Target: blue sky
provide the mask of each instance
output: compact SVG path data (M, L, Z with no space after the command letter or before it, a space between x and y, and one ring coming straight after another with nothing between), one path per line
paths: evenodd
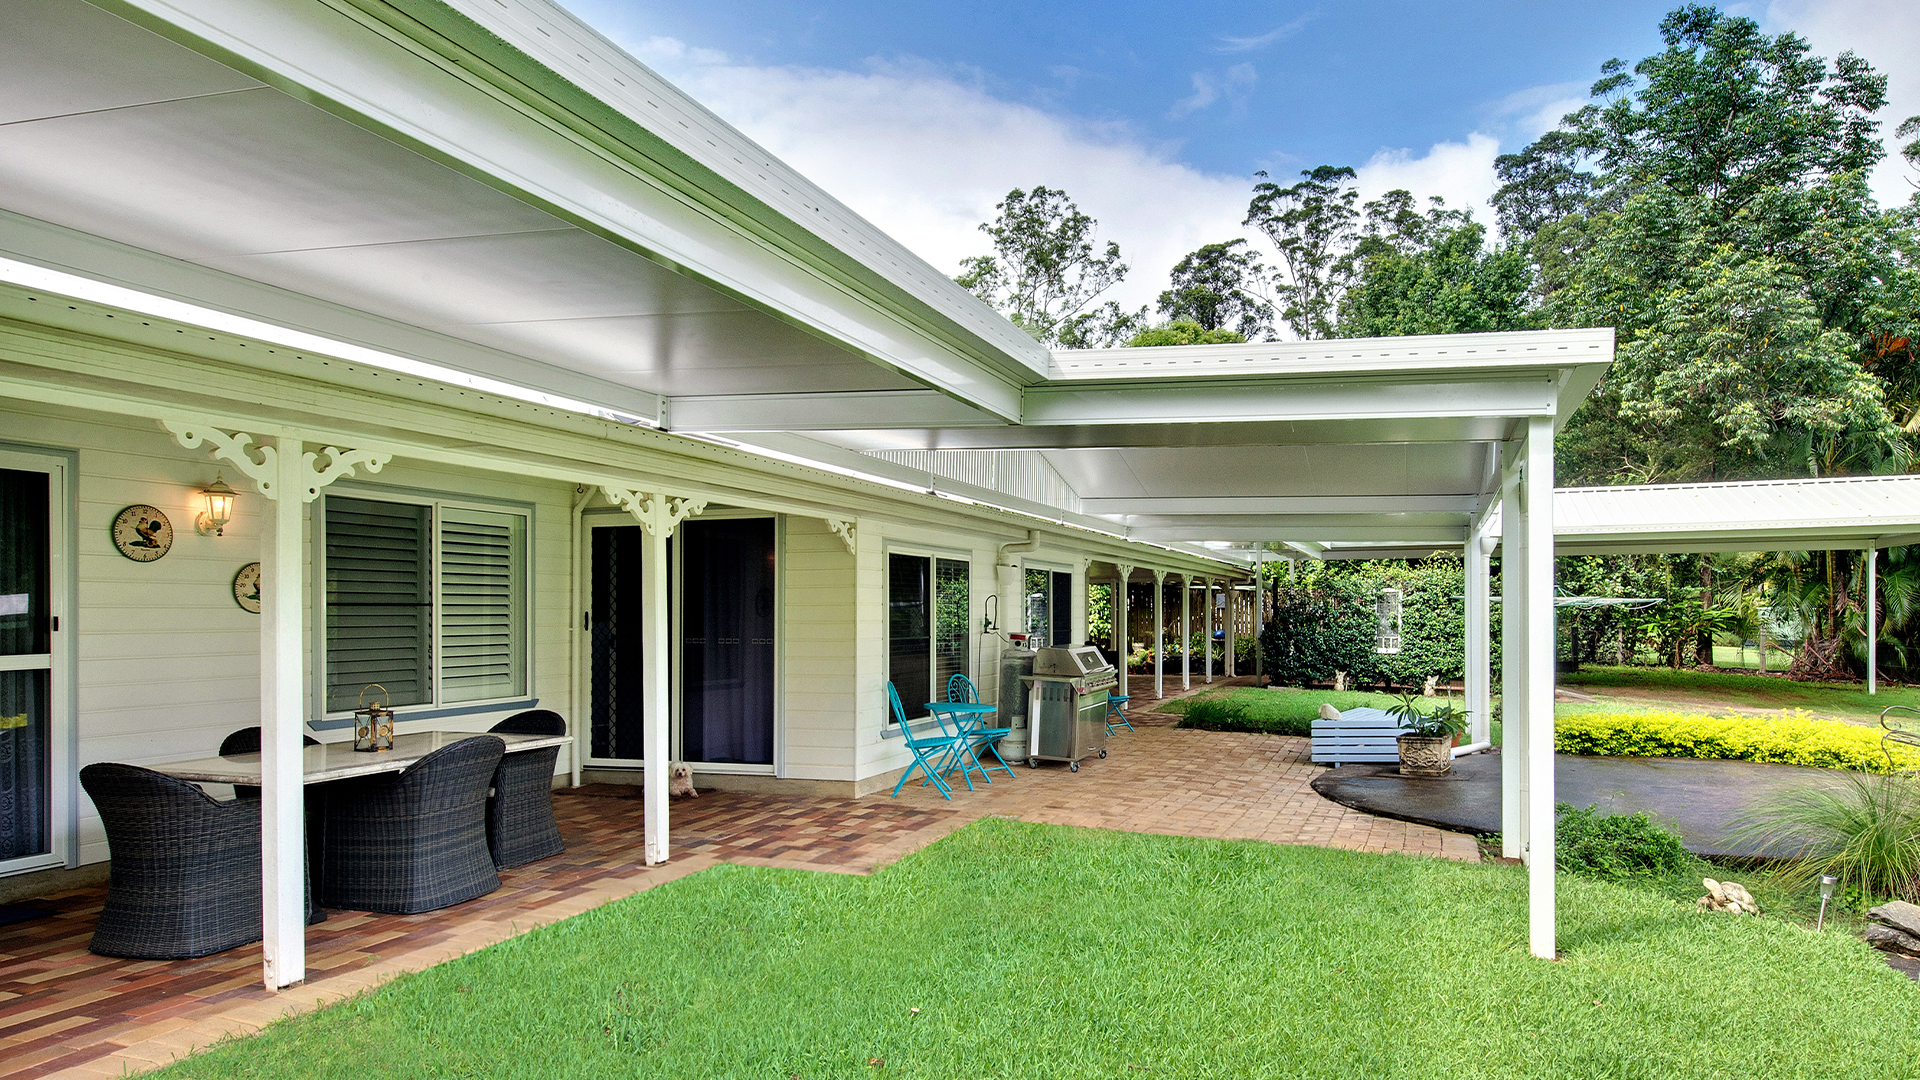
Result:
M1256 169L1284 176L1321 163L1355 165L1369 197L1396 186L1485 209L1494 155L1520 148L1580 101L1606 58L1638 59L1659 49L1657 24L1671 2L1235 3L947 3L853 0L829 4L738 0L562 0L570 9L946 272L984 245L975 229L1009 188L1042 183L1066 189L1121 245L1136 270L1114 295L1131 306L1152 302L1174 260L1197 245L1246 234L1239 224ZM1758 19L1770 30L1796 29L1826 57L1851 47L1894 78L1892 117L1920 113L1920 4L1910 0L1769 0L1726 7ZM1882 196L1908 191L1894 170L1881 170Z

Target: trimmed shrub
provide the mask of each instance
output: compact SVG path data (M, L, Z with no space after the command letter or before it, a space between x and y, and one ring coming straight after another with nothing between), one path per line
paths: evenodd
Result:
M1767 762L1883 773L1893 771L1880 743L1881 729L1813 718L1801 710L1778 718L1733 714L1715 716L1650 711L1617 713L1586 713L1556 718L1556 751L1580 755L1705 758ZM1900 769L1920 768L1920 755L1905 748L1894 748Z
M1678 835L1660 826L1644 811L1628 815L1608 815L1599 813L1596 805L1579 810L1565 803L1556 805L1557 821L1555 832L1556 866L1559 871L1613 879L1666 876L1686 871L1693 866L1694 857L1685 850Z

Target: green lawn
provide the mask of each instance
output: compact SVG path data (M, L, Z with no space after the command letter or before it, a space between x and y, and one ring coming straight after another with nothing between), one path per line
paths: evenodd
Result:
M1589 666L1580 671L1558 675L1557 684L1607 698L1636 698L1684 704L1691 700L1719 703L1721 709L1804 709L1818 716L1873 721L1884 707L1894 704L1920 706L1920 689L1883 687L1877 695L1869 696L1861 684L1797 682L1770 676L1634 667Z
M1718 667L1731 667L1758 670L1761 653L1758 647L1744 648L1734 645L1717 645L1713 647L1713 664ZM1792 655L1771 646L1766 651L1769 671L1784 672L1793 660Z
M1249 687L1234 687L1207 691L1163 704L1157 711L1183 715L1195 701L1210 699L1227 700L1247 724L1239 730L1260 730L1275 734L1308 734L1320 704L1328 703L1341 710L1362 707L1388 708L1399 700L1395 695L1352 691L1336 692L1283 687L1260 689Z
M1656 893L1577 878L1562 881L1562 962L1534 961L1524 950L1525 873L1511 867L1272 845L1118 833L986 819L869 878L739 867L718 867L392 983L375 993L216 1047L158 1074L167 1077L930 1077L1347 1077L1810 1078L1911 1078L1920 1055L1920 987L1884 967L1849 933L1818 934L1782 921L1706 914Z

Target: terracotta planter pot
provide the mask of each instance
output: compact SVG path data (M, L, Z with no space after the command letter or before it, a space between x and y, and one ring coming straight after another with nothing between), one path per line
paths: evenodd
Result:
M1433 777L1445 775L1452 769L1452 736L1433 737L1405 734L1397 737L1400 771L1404 775Z

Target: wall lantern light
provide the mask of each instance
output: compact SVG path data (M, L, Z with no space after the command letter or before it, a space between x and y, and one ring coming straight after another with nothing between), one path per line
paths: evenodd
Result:
M196 519L196 531L202 535L212 534L218 536L224 536L224 525L231 521L235 494L234 489L224 483L223 477L217 473L216 480L202 492L207 507Z

